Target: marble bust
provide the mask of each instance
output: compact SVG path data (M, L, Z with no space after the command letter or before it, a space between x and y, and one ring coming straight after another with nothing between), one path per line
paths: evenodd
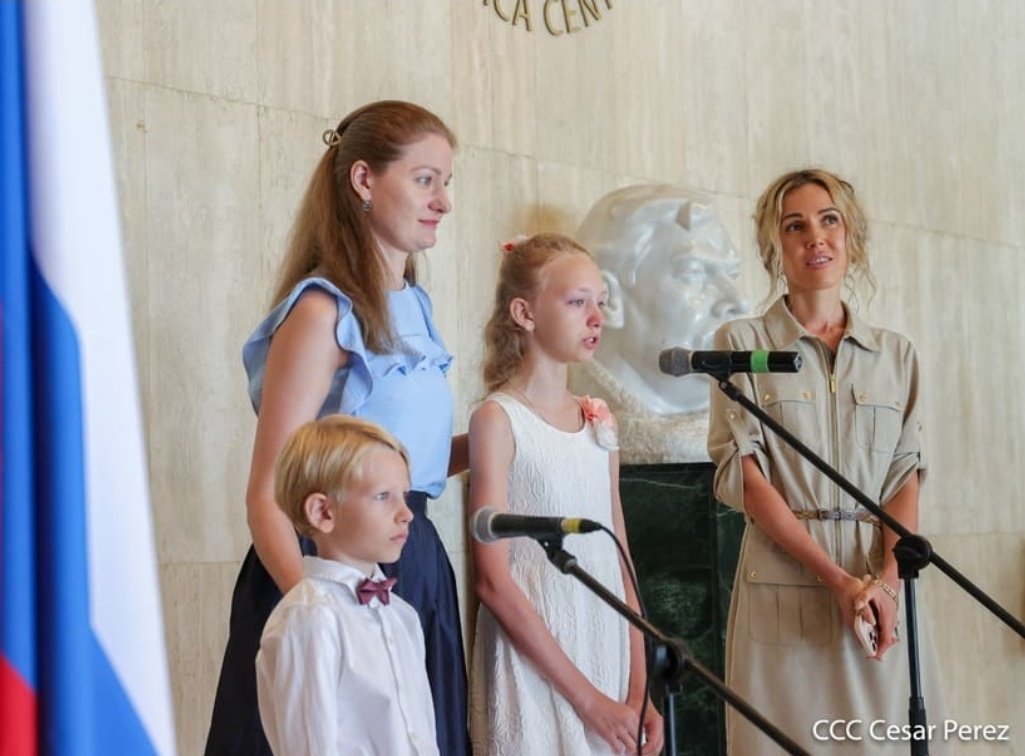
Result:
M605 195L590 210L577 231L577 240L592 252L609 292L601 344L594 360L574 369L571 379L574 391L600 396L608 400L619 421L622 462L633 464L708 460L705 447L710 383L703 375L672 377L660 372L657 359L662 350L673 346L709 350L715 330L724 322L748 312L748 306L735 287L739 272L738 256L707 195L672 185L633 185Z

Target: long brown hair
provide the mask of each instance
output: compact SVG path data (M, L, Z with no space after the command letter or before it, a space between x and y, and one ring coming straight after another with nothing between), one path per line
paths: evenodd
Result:
M442 135L454 149L457 139L440 118L420 106L403 101L379 101L363 106L342 119L331 137L331 142L316 167L307 188L291 232L288 249L280 270L273 303L281 302L298 282L316 272L331 281L350 298L366 344L374 352L384 352L393 348L394 339L387 306L386 271L360 198L351 184L350 171L355 161L364 160L374 174L381 174L390 163L401 157L404 148L428 134ZM411 256L406 263L405 278L412 284L416 283L415 264Z
M553 233L540 233L512 245L505 254L500 267L493 311L485 327L485 348L482 369L485 386L488 392L494 391L509 380L522 362L525 352L526 334L512 318L510 307L514 298L532 300L544 284L544 268L555 259L568 254L583 254L591 257L587 250L567 236Z

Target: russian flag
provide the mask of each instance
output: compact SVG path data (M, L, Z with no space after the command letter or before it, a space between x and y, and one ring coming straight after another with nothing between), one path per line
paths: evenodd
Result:
M0 755L47 754L174 754L174 739L161 610L119 228L95 11L91 0L0 0L0 230L3 260L0 269L0 685Z

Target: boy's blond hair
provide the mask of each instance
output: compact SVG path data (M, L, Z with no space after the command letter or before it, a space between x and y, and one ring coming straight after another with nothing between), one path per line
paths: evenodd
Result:
M275 499L301 535L310 535L315 532L305 514L304 503L311 494L320 493L339 501L344 491L362 472L362 461L368 451L375 445L383 446L401 454L408 471L409 461L406 450L398 440L383 428L375 423L346 415L335 414L302 425L287 440L278 458L275 477Z

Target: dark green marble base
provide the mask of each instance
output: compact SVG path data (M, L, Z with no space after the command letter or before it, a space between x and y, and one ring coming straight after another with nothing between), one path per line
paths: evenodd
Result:
M666 634L684 639L690 646L695 659L722 679L724 673L724 648L728 606L744 524L742 515L715 502L711 489L714 467L709 463L622 466L620 490L631 550L649 619ZM723 704L696 679L686 678L676 704L679 753L697 756L725 754Z

